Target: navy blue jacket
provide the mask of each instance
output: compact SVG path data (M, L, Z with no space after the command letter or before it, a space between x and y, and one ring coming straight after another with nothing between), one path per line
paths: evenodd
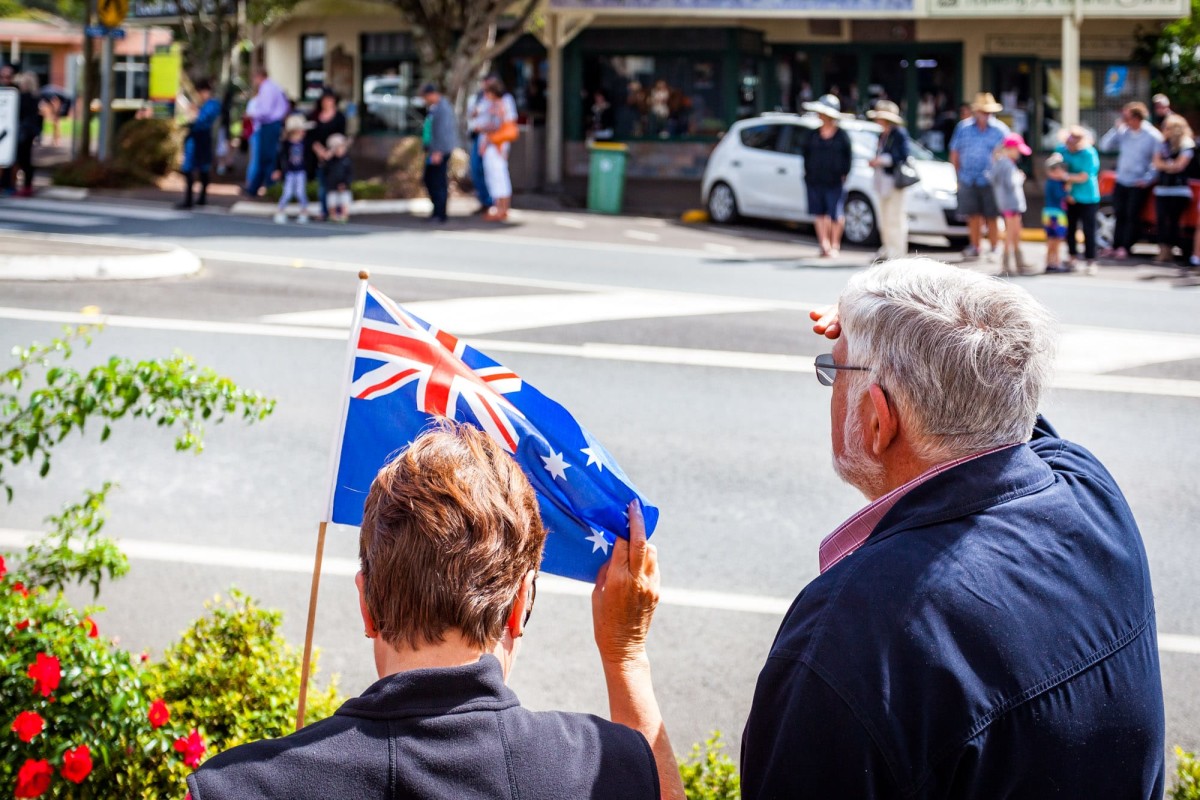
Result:
M918 486L887 512L863 547L806 586L789 610L759 678L742 748L743 798L1022 798L1162 798L1164 784L1164 712L1150 577L1140 533L1116 482L1091 453L1062 439L1040 418L1032 441L968 462Z
M187 779L192 800L325 800L341 798L393 800L423 798L555 800L562 798L644 798L658 800L659 786L654 757L644 737L634 730L590 715L525 710L503 682L499 661L488 654L475 664L455 668L408 671L379 680L360 697L349 700L332 716L284 738L246 744L213 757Z
M887 134L883 134L883 146L881 152L890 155L892 160L891 166L884 167L884 172L888 175L894 175L896 167L908 159L910 152L908 134L902 126L893 126Z

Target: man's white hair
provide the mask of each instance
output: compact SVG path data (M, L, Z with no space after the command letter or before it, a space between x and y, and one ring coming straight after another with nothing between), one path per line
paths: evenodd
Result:
M1044 387L1052 373L1056 342L1056 327L1050 312L1023 289L1011 283L926 259L891 260L853 276L839 300L840 321L848 344L848 363L869 368L872 381L881 386L907 428L918 456L936 464L1006 444L1029 441Z

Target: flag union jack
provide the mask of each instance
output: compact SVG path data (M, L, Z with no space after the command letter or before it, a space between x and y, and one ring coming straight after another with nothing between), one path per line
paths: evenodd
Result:
M481 428L512 455L536 490L544 524L549 532L541 568L547 572L592 581L617 536L627 536L626 506L635 498L642 504L648 534L654 530L659 512L643 498L602 445L574 419L570 412L490 357L410 313L374 288L367 288L356 316L352 342L352 368L336 456L337 471L327 518L337 524L361 525L365 497L379 469L411 442L438 417L449 417Z
M369 288L368 293L393 320L364 319L359 331L356 352L359 358L383 361L381 365L359 376L351 386L351 395L358 400L375 400L416 381L416 408L427 414L457 418L458 401L463 399L473 415L474 421L510 453L516 453L519 435L508 415L522 415L503 395L520 391L523 382L516 374L500 365L471 368L462 360L467 346L457 338L432 326L424 327L414 317L377 291Z

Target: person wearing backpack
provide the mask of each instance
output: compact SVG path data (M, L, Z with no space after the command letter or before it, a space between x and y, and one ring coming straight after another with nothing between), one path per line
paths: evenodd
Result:
M1149 112L1144 103L1131 102L1124 107L1116 123L1099 141L1099 149L1106 152L1117 151L1116 180L1112 197L1115 219L1115 227L1112 248L1101 251L1100 256L1127 259L1129 252L1141 236L1141 213L1156 175L1152 162L1156 150L1162 141L1162 136L1149 122Z

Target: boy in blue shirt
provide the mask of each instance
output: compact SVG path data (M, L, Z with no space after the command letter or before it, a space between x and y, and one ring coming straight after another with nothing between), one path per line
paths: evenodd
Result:
M1063 156L1059 153L1053 153L1046 160L1045 165L1046 175L1042 221L1047 240L1046 273L1063 273L1070 272L1071 268L1063 264L1060 251L1067 234L1067 213L1068 193Z

